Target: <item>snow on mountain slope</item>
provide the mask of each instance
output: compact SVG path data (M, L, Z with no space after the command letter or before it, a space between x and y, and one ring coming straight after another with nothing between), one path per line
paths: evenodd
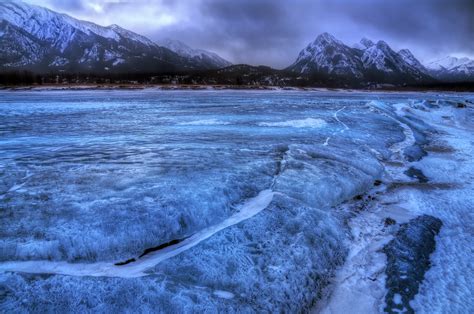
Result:
M466 57L462 58L448 56L443 58L430 61L425 64L426 68L429 70L432 75L440 79L450 81L474 81L474 60L470 59Z
M12 25L4 21L0 21L0 47L2 47L2 53L0 53L0 63L9 67L21 67L35 62L39 62L46 52L46 50L38 39L19 28ZM7 54L13 57L7 58Z
M458 58L450 56L449 56L442 58L433 60L426 63L426 67L431 70L451 70L455 69L455 68L473 61L468 58L464 57L465 58Z
M288 70L306 75L310 74L313 75L317 74L329 76L336 75L341 79L350 80L359 82L402 83L414 83L432 79L426 74L426 71L419 61L415 58L409 50L402 50L398 53L392 50L388 44L383 41L375 43L368 39L364 38L358 43L351 48L329 34L325 33L318 36L316 40L301 51L295 63L290 66Z
M115 33L124 38L128 38L130 40L136 41L148 46L156 46L156 43L155 43L149 39L141 35L135 33L131 31L125 29L115 24L113 24L106 28L112 30L115 32Z
M356 54L354 49L348 47L328 33L323 33L317 37L315 41L309 44L305 49L301 51L296 61L288 68L289 70L303 74L308 74L316 72L325 73L329 75L349 75L358 78L363 78L362 68L362 64Z
M157 42L162 46L167 48L174 52L183 57L190 58L207 66L211 68L221 68L226 67L232 65L229 61L225 60L215 53L200 49L194 49L180 41L167 38L167 39Z
M47 9L38 6L30 5L20 2L8 1L0 4L0 14L2 20L6 21L15 26L20 28L39 39L51 42L56 47L63 51L66 49L68 44L73 40L78 30L87 35L95 34L95 35L117 41L120 39L119 35L111 29L88 22L80 21L63 14L59 14Z
M371 40L364 37L364 38L361 39L360 42L354 44L352 47L353 48L360 50L364 50L371 47L375 45Z
M387 44L383 41L379 41L377 44L370 47L365 50L362 56L363 63L366 68L374 67L378 70L386 72L393 72L394 69L392 67L388 67L386 63L387 58L389 58L391 63L396 66L397 62L396 58L393 52Z
M418 59L412 54L410 50L406 49L403 49L398 52L399 56L401 56L406 63L415 68L416 68L425 73L429 72L428 71Z
M374 42L369 39L368 39L364 37L364 38L361 39L360 44L366 49L371 47L375 45Z
M45 8L16 1L6 1L0 3L0 41L3 47L9 47L0 51L0 67L5 69L18 68L40 71L58 70L77 71L100 71L152 72L197 69L203 69L214 68L210 61L206 62L192 57L180 55L166 48L162 47L145 37L115 25L105 27L90 22L78 20L67 15L58 13ZM214 60L218 60L218 56L214 56Z
M413 82L414 81L420 81L428 79L421 64L413 55L410 51L406 49L402 50L398 53L391 49L391 48L385 41L378 41L375 45L371 46L365 50L362 56L362 60L366 69L373 70L375 69L384 73L387 75L393 75L397 77L402 81L404 80Z

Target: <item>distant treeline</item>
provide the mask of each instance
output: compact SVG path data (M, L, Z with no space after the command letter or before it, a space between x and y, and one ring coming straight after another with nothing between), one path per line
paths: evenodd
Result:
M21 85L29 85L42 84L43 79L41 75L26 71L13 71L9 72L0 72L0 85L12 86Z
M145 84L178 85L218 85L245 86L315 87L348 88L393 90L439 90L462 91L474 91L474 82L441 82L419 85L405 85L401 86L385 84L362 84L358 82L345 82L332 77L317 76L311 77L302 77L295 74L264 67L237 66L230 68L214 70L171 73L73 73L55 72L39 74L28 71L0 71L0 86L62 85L71 85L90 84L103 85L110 84L127 85L132 84L141 85Z
M442 90L446 91L463 92L470 91L468 92L473 92L474 90L474 82L470 81L472 82L443 82L430 84L426 84L418 86L410 86L415 89L419 88L423 90Z
M295 86L308 86L308 80L299 80L293 75L288 75L275 70L268 70L263 67L251 73L250 72L232 71L229 72L217 70L198 71L167 73L77 73L55 73L37 74L27 71L18 71L0 72L0 85L7 86L27 85L58 84L70 85L71 84L171 84L208 85L223 84L228 85Z
M7 72L0 72L0 85L12 86L23 85L61 84L84 84L88 83L93 84L118 83L126 83L135 82L138 84L150 83L151 81L156 80L157 74L141 73L123 73L119 74L115 73L108 74L84 73L54 73L38 74L28 71L9 71ZM160 74L159 77L164 77L164 74Z

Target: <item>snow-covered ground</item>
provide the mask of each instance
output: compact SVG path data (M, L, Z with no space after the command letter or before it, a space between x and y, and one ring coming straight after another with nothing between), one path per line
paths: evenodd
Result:
M365 203L365 211L349 220L352 233L351 248L344 266L338 271L334 281L328 288L326 298L315 307L314 312L329 313L376 313L385 311L385 276L386 258L381 249L394 237L395 228L384 223L389 216L399 223L405 223L416 216L427 214L440 218L443 223L440 235L436 238L437 248L431 259L432 265L421 285L420 292L411 303L416 313L471 313L474 308L473 296L474 284L472 259L474 251L474 229L472 228L474 204L474 172L472 160L474 158L473 123L472 95L455 99L444 98L431 102L412 100L392 106L398 117L411 117L429 126L428 131L430 142L423 147L429 152L427 156L418 161L410 163L400 158L399 152L416 142L415 137L408 126L401 121L401 125L407 130L405 140L392 146L393 156L385 166L386 173L385 184L398 186L393 189L376 189L370 192L381 201ZM428 178L428 182L414 182L406 177L403 172L410 166L418 168ZM359 205L357 202L343 205L350 210ZM400 296L396 294L394 302L400 304ZM400 160L393 166L394 157ZM466 103L469 108L462 108Z
M190 312L319 311L327 313L358 313L383 312L385 305L385 254L380 250L394 235L399 225L423 213L440 218L443 224L426 278L411 305L418 312L468 313L474 310L472 269L473 241L473 118L474 94L267 91L139 91L3 91L0 96L0 227L0 309L6 311L171 311Z

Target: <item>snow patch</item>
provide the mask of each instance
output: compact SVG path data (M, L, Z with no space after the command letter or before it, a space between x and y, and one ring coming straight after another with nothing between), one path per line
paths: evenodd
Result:
M291 120L280 122L262 122L258 123L259 126L272 127L283 127L304 128L321 128L327 125L326 121L322 119L316 118L305 118L307 119L297 120Z
M225 299L232 299L234 298L234 294L230 292L221 290L216 290L212 293L218 297Z
M204 120L199 120L186 122L178 123L178 125L187 126L203 126L222 125L228 125L231 123L229 122L223 121L216 119L202 119Z

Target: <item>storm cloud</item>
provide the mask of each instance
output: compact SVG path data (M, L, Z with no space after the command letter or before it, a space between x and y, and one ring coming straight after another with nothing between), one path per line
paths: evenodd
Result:
M134 1L118 0L27 0L81 19L90 20L102 25L117 24L155 40L166 38L178 39L193 47L207 49L215 52L235 63L263 64L281 68L292 63L301 49L323 32L329 32L349 45L358 42L363 36L373 40L385 40L395 49L409 48L421 61L449 55L462 56L474 56L474 1L470 0L395 0L389 1L369 0L335 1L313 0L240 0L236 1L224 0L138 0Z

